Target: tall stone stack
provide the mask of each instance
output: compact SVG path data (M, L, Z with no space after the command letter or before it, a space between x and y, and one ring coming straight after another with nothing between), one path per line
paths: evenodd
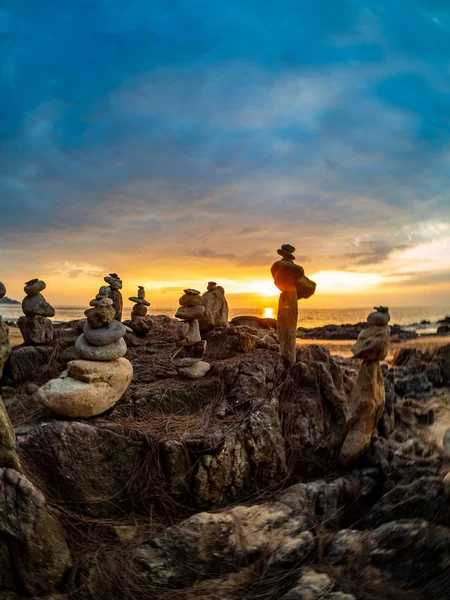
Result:
M7 325L3 323L2 317L0 314L0 379L3 373L4 366L8 358L11 351L11 345L9 335L9 329ZM0 298L3 298L6 294L6 288L2 282L0 282Z
M296 247L286 244L276 251L283 258L272 265L271 271L275 284L281 291L278 308L277 323L278 332L280 343L280 351L287 366L296 362L296 337L298 314L298 308L297 301L302 298L308 298L315 293L316 284L310 280L305 276L303 267L299 266L294 263L295 257L293 253Z
M105 298L109 298L110 288L109 286L100 286L99 291L96 296L95 299L91 300L89 304L90 304L91 307L96 307L99 302Z
M152 328L152 322L150 318L147 318L147 309L151 304L145 299L145 290L144 286L138 286L137 296L133 296L129 297L129 300L134 303L131 315L131 327L135 334L139 336L144 336Z
M344 464L348 464L357 460L369 447L371 438L383 413L385 401L385 387L380 362L385 359L389 349L390 333L389 321L390 317L387 307L375 307L375 311L368 316L369 328L362 331L351 350L355 357L363 360L352 393L347 416L347 434L341 452L340 460Z
M194 289L185 289L183 296L179 299L180 307L175 316L183 321L180 327L181 347L173 357L173 363L177 370L180 376L192 379L202 377L209 371L210 367L209 363L203 361L206 348L206 342L201 340L199 324L199 320L205 313L205 308L202 303L202 298L199 291Z
M202 297L202 303L205 308L205 312L199 321L200 331L203 333L211 330L217 327L228 327L228 304L225 295L225 291L222 286L218 286L215 281L208 282L207 290Z
M122 295L120 291L122 288L122 281L116 273L110 273L108 277L104 277L105 282L109 284L109 297L112 299L115 312L115 318L118 322L122 320L123 304L123 300Z
M115 311L112 298L105 297L97 301L97 305L85 311L86 319L83 328L83 333L76 339L75 346L80 359L68 362L67 370L61 374L59 378L51 380L39 389L37 396L44 406L52 412L63 416L87 418L104 412L116 404L128 387L132 379L133 371L131 363L123 357L128 349L123 338L127 329L122 323L114 319Z
M45 282L36 278L26 282L24 289L26 296L22 302L22 309L25 315L18 319L18 325L25 343L31 345L44 344L53 341L53 325L49 318L55 316L55 310L45 299L41 292L46 288Z

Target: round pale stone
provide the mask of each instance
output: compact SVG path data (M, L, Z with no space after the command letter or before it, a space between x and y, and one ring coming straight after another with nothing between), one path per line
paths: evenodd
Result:
M205 376L210 369L210 364L204 361L200 361L190 366L177 368L177 371L180 376L190 379L195 379L200 378Z
M56 414L69 417L88 418L102 413L116 404L128 387L133 377L133 369L131 363L126 359L121 358L108 362L94 362L86 360L77 360L69 362L67 370L70 376L51 380L39 389L36 395L39 400L47 409Z
M82 333L75 342L75 347L78 352L80 358L83 359L95 361L109 361L118 359L124 356L127 351L127 346L122 336L118 341L102 346L94 346L89 344Z
M88 343L95 346L105 346L114 342L116 342L126 334L126 327L118 321L114 320L107 325L97 328L91 327L88 322L85 322L83 329L83 333Z

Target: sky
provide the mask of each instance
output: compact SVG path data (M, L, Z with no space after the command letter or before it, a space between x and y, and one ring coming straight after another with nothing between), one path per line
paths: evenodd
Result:
M24 281L36 276L47 281L46 297L55 304L87 304L109 272L118 272L124 281L124 296L135 294L137 284L144 284L153 306L174 304L185 286L204 290L211 278L224 286L234 307L277 302L269 269L282 243L295 245L297 261L318 285L307 307L358 307L380 302L386 305L450 305L450 3L446 0L147 0L0 0L0 276L11 297L22 299Z

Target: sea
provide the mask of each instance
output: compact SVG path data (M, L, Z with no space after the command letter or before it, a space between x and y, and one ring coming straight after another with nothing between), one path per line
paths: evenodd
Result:
M437 322L450 314L450 302L447 306L435 307L390 307L391 324L398 324L412 331L417 331L418 335L437 333ZM343 309L309 309L300 307L298 326L309 328L318 327L330 324L350 324L365 321L371 307ZM66 322L84 317L85 306L55 306L56 316L52 319L54 323ZM276 318L276 309L268 307L251 309L247 308L230 308L229 313L230 320L234 317L244 315L250 315L259 317ZM20 304L16 305L0 304L0 313L5 321L15 322L23 314ZM147 312L154 315L163 314L173 317L178 307L162 307L150 307ZM124 319L131 313L131 306L124 306Z

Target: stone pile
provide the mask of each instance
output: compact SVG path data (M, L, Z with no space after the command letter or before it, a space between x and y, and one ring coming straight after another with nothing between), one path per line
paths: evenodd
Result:
M96 307L99 302L105 298L109 298L110 291L110 287L108 286L100 286L99 291L96 296L95 299L91 300L90 303L89 303L91 307Z
M109 297L112 299L115 312L115 318L118 322L122 320L123 305L123 300L122 295L120 291L122 288L122 281L116 273L110 273L108 277L104 277L104 281L109 284Z
M49 318L55 316L55 310L45 299L41 292L46 288L45 282L36 278L26 282L24 289L26 296L22 302L22 309L25 315L18 319L18 325L25 343L31 345L44 344L53 341L53 325Z
M375 311L368 316L367 321L370 327L362 331L351 350L355 357L363 361L351 395L347 413L347 434L341 452L340 459L343 464L349 464L358 459L369 447L371 438L383 413L385 402L385 386L380 361L385 359L389 349L390 333L389 323L390 317L387 307L375 307Z
M9 337L9 329L7 325L3 323L1 314L0 316L0 379L3 373L3 369L6 362L11 351L11 345ZM3 298L6 294L6 288L2 282L0 282L0 298Z
M137 296L133 296L129 297L129 300L135 303L131 315L131 327L136 335L143 336L151 329L152 325L151 319L147 318L147 308L151 305L145 298L145 288L142 286L138 286Z
M210 369L209 363L203 361L207 343L201 340L199 321L205 314L205 307L202 303L202 298L199 291L194 289L186 289L179 300L180 306L175 316L184 322L180 325L181 348L177 351L173 357L173 363L177 371L180 376L193 379L204 376Z
M126 326L114 319L115 311L112 298L104 297L96 301L96 306L85 311L86 321L83 326L83 333L76 339L75 346L80 359L69 362L67 368L57 379L51 380L41 387L37 393L39 399L46 408L55 413L66 416L87 418L102 413L116 404L131 382L133 371L131 363L123 357L128 349L123 337L127 331Z
M272 265L271 271L275 284L281 291L279 300L277 320L280 343L280 350L286 365L290 365L296 362L296 337L298 314L298 309L297 300L304 298L308 298L315 293L316 284L310 280L305 276L303 267L299 266L294 263L295 257L293 253L296 247L286 244L276 251L283 258Z
M205 332L209 331L217 327L228 327L228 304L225 295L224 287L218 286L216 282L210 281L208 283L207 290L202 297L202 303L205 308L205 312L199 321L200 331Z

